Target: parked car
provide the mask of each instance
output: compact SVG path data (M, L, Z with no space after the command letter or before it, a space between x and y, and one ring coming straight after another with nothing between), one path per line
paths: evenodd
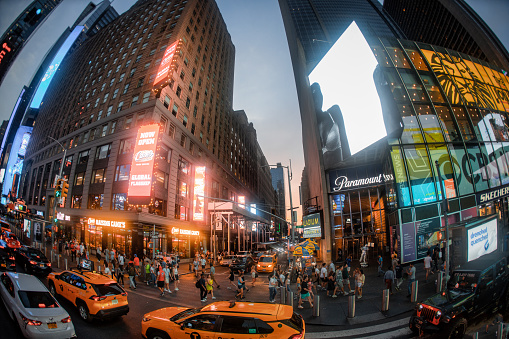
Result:
M222 257L219 263L220 263L221 266L229 266L232 262L235 257L236 256L230 255L226 255Z
M5 271L5 270L12 271L16 271L16 268L15 257L12 252L12 251L7 248L7 244L4 240L0 240L0 270Z
M193 338L232 338L239 339L260 338L277 339L281 338L300 339L304 338L305 332L305 324L301 316L293 312L292 307L287 305L260 303L234 302L221 301L199 308L170 307L164 308L145 314L142 319L142 336L149 339L162 338L166 339Z
M502 256L499 252L481 257L481 258L467 263L452 273L449 283L445 291L438 293L418 304L409 322L409 327L414 333L429 332L440 332L440 336L444 338L462 338L466 331L468 324L477 317L486 314L509 310L509 271L507 254Z
M16 253L16 261L24 268L26 273L30 273L43 275L47 275L52 272L51 262L47 258L40 250L31 247L25 246L21 246Z
M74 327L71 318L65 309L61 307L44 285L37 277L21 273L5 272L0 277L0 294L9 315L18 325L24 336L28 338L75 338L76 336Z
M254 261L251 256L236 256L233 260L229 267L233 269L234 272L241 271L248 272L250 271L252 266L254 266Z
M59 295L66 299L76 306L82 319L86 321L90 321L94 318L99 318L103 319L121 316L127 314L129 311L127 296L127 292L115 281L106 276L86 270L74 269L69 271L67 270L60 273L50 273L48 277L49 290L55 297Z

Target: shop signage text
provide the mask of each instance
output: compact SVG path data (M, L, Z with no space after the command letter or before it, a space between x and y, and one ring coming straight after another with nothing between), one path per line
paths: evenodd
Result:
M149 197L151 194L153 169L157 142L159 130L159 124L154 124L152 125L142 126L139 130L134 151L134 156L132 160L131 169L129 178L128 197Z
M166 49L159 67L156 77L154 81L154 86L157 86L156 85L167 77L170 71L171 63L175 54L179 40L177 40Z
M393 181L393 174L380 174L377 176L352 180L348 180L348 176L338 176L334 181L334 185L335 186L331 187L332 192L338 192L345 188L355 188L363 186L371 185L376 184L384 184L382 183Z
M172 234L189 235L200 235L199 231L195 231L183 229L180 229L176 227L172 227L171 232Z
M92 218L88 218L87 222L90 225L102 226L120 228L125 228L125 222L108 220L104 220Z
M497 248L497 219L492 219L494 220L489 221L482 225L467 230L468 244L467 261L471 261L476 259L486 254L494 252Z
M509 186L497 189L484 193L478 195L478 204L482 204L499 198L504 196L509 195Z
M321 227L321 220L320 215L319 213L315 213L309 215L303 216L303 237L306 238L315 238L320 237L322 236Z

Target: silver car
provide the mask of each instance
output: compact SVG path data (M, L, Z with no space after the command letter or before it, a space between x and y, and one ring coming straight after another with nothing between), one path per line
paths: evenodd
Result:
M9 315L13 320L17 322L23 334L27 338L75 338L76 336L74 327L71 318L65 309L61 307L53 296L36 276L12 272L6 272L1 274L0 279L0 294Z
M235 259L236 256L232 255L224 255L220 261L220 265L223 266L227 266L227 267L232 263L233 259Z

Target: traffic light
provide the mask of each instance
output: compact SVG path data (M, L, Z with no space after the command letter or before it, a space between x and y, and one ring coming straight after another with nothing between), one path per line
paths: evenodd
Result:
M69 184L68 184L67 180L63 179L61 179L61 195L63 198L67 197L68 193Z
M63 179L57 179L55 190L55 197L59 198L60 197L62 193L62 189Z

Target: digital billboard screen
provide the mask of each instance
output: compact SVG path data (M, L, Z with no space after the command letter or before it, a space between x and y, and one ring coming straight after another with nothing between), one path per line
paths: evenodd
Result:
M194 193L193 216L193 220L198 221L204 221L204 204L205 182L205 177L206 167L202 166L195 167Z
M154 163L159 131L159 124L153 124L140 127L138 133L134 150L134 154L131 165L129 180L128 197L149 197L151 194L152 182Z
M164 54L161 62L156 76L153 84L155 86L165 79L168 75L170 71L171 63L175 54L179 40L178 40L169 46L168 46Z
M467 260L470 261L474 260L484 255L494 252L497 248L497 219L492 219L494 220L489 221L484 224L467 230L468 243Z
M51 62L38 87L30 104L30 108L39 108L45 93L61 63L68 51L72 46L84 27L85 26L76 26L74 30L70 34L64 42Z
M351 156L379 140L387 135L380 100L374 80L374 73L378 63L372 51L356 23L352 22L351 24L331 48L309 75L309 84L318 83L323 97L322 111L326 111L335 105L339 106L343 118ZM330 133L325 133L327 140L331 140L332 127ZM328 147L324 144L324 138L322 138L322 145L324 153Z

